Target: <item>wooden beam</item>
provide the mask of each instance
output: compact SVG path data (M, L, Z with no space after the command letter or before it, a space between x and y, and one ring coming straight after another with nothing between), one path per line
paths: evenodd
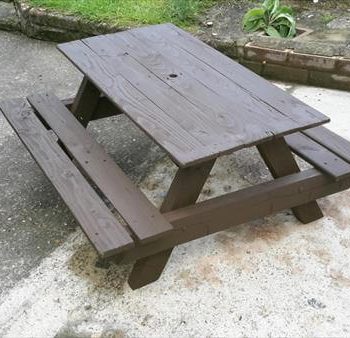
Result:
M258 145L257 148L262 157L274 178L282 177L291 174L300 172L299 167L292 154L284 138L283 137L271 140ZM311 222L323 217L323 214L316 201L311 201L303 205L301 204L291 209L292 210L296 218L304 224Z
M193 204L197 201L199 195L206 181L215 162L215 160L210 160L199 165L187 168L179 168L174 178L167 194L161 206L160 211L163 213ZM136 261L128 281L131 288L136 289L155 281L159 278L171 254L173 247L153 255L142 258Z
M119 262L128 262L160 252L172 247L225 229L232 226L248 222L282 210L301 205L317 199L346 189L350 187L350 178L340 181L336 181L315 169L310 169L305 171L280 178L219 197L166 213L165 216L175 228L161 239L145 245L138 246L118 256L114 259Z
M104 96L100 96L94 113L91 118L91 120L94 120L113 116L123 114L123 112ZM75 97L69 97L71 98L66 98L61 100L64 105L70 110L72 110L73 102L74 104Z

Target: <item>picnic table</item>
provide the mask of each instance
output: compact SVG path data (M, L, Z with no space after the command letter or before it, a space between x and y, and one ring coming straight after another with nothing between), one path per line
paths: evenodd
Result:
M135 289L154 281L160 277L174 246L291 207L293 213L304 224L323 217L316 199L350 187L350 142L319 125L329 122L329 118L250 71L184 31L169 23L147 27L60 44L58 48L85 76L74 100L60 100L50 93L31 95L24 99L8 100L0 104L0 109L58 191L101 256L121 262L136 261L129 279L130 286ZM156 209L85 129L90 121L118 114L125 114L166 152L179 168L160 209ZM196 201L216 159L221 156L255 145L274 178L264 183L198 203ZM301 172L292 152L315 167ZM104 202L105 198L122 219L117 217Z

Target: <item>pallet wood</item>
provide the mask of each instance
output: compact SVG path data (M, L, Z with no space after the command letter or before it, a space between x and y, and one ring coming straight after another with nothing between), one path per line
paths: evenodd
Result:
M178 170L173 180L169 190L161 206L160 211L163 213L193 204L196 202L199 195L216 160L211 160L211 161L192 167ZM173 248L170 248L166 250L150 256L142 258L136 261L128 280L129 285L133 289L137 289L155 281L159 278L167 263L172 252Z
M286 94L289 102L282 107L275 107L272 99L276 91L280 101L288 100L273 85L269 85L264 96L258 86L245 88L245 83L239 84L234 73L239 70L238 77L250 76L249 71L243 68L238 69L236 63L228 59L208 46L201 48L196 39L184 37L167 24L152 27L132 30L128 32L90 38L59 45L59 49L113 102L160 145L180 167L186 167L215 158L219 155L254 145L273 138L322 124L329 121L327 117ZM203 50L205 61L187 49ZM178 34L185 42L180 49ZM168 42L162 50L159 40ZM181 51L175 55L176 48Z
M286 136L286 141L288 145L292 150L296 154L319 169L330 175L337 180L343 179L345 177L350 175L350 164L332 152L328 150L325 146L318 143L312 140L312 139L301 133L297 133L290 135ZM330 144L329 140L326 141Z
M85 129L78 121L54 95L48 94L38 94L27 97L31 104L54 131L65 146L74 158L113 205L133 231L139 241L144 242L150 241L160 237L167 231L171 230L171 226L159 212L148 200L143 194L130 180L107 154L103 148L87 133Z
M288 175L299 172L300 170L284 138L280 138L261 144L257 146L259 152L274 178L282 177ZM308 223L323 217L323 214L316 201L313 201L306 204L295 206L292 210L297 219L304 223Z
M42 125L25 99L18 99L0 103L0 109L48 178L52 183L67 205L96 249L102 257L108 257L134 246L134 242L122 225L116 219L97 194L90 186L86 180L54 140L47 129Z
M349 188L350 184L349 178L340 181L336 181L315 169L309 169L301 172L283 177L235 192L221 196L190 206L166 213L165 216L175 229L161 239L152 243L139 246L113 258L116 262L127 263L151 255L192 240L206 236L233 226L238 225L273 214L282 210L304 204Z

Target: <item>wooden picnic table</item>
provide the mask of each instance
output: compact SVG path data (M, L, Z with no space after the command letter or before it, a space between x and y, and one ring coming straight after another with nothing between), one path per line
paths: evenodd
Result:
M164 24L112 34L98 36L62 44L58 47L85 75L74 102L65 104L73 114L53 95L34 95L19 103L14 101L0 106L6 116L73 212L91 241L104 257L117 255L120 261L137 260L128 282L135 289L156 280L160 275L175 245L290 207L301 222L308 223L323 216L315 199L350 187L350 149L348 141L320 126L329 121L328 117L270 83L174 25ZM178 168L159 213L83 128L92 120L121 113L125 114L152 139L167 152ZM196 204L200 192L218 156L255 145L275 180ZM70 159L74 159L121 215L127 224L116 224L106 212L83 177L79 175ZM26 131L30 124L41 130L42 138L49 142L44 130L34 118L39 115L43 126L54 131L60 147L70 158L57 157L57 145L37 151L41 143ZM70 172L81 192L88 191L82 201L78 195L73 198L58 168L72 167ZM291 150L317 168L300 172ZM55 169L44 161L48 153L53 155Z

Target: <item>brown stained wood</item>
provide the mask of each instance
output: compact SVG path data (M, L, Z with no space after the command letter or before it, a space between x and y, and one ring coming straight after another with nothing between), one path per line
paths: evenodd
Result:
M166 213L165 216L174 227L173 231L169 233L160 240L147 244L139 246L118 256L117 260L124 263L133 261L165 250L175 246L225 229L261 218L289 208L304 204L349 188L350 184L349 178L340 181L336 181L315 169L310 169L301 172L283 177L235 192L221 196L190 206Z
M128 79L129 74L125 77L120 74L118 67L112 67L103 63L97 55L93 51L80 41L76 41L60 45L59 48L83 73L89 74L91 80L119 109L125 113L142 129L164 148L175 162L182 166L191 164L193 151L198 157L205 157L208 153L208 149L204 147L202 143L185 130L170 117L164 113L160 107L154 102L150 101L138 88L130 83ZM199 121L194 122L188 122L187 129L197 128L202 123ZM165 97L167 103L173 105L171 98ZM182 154L175 158L174 154ZM206 130L198 131L204 134ZM211 151L214 157L215 150Z
M307 123L312 123L316 122L315 126L321 121L328 122L329 118L322 114L318 111L284 91L238 63L186 32L171 24L156 25L153 30L160 30L176 47L184 50L211 67L211 68L225 76L257 99L293 119Z
M235 63L208 46L168 25L157 25L104 36L99 36L59 45L59 49L115 104L123 111L142 129L167 151L174 161L181 167L187 167L245 147L252 146L276 136L284 135L327 122L328 118L285 93L282 99L279 89L261 79L268 89L259 89L259 86L245 88L246 83L245 76L250 77L250 72L242 67L238 69ZM273 99L275 90L278 98L275 108ZM198 57L202 48L206 61ZM158 41L167 42L164 49ZM218 61L222 68L218 69L214 66ZM283 100L287 102L282 109L280 104ZM268 92L262 99L259 94ZM185 40L180 47L180 40ZM213 60L210 65L210 56Z
M212 117L220 120L224 129L228 129L233 126L233 132L237 134L243 132L246 138L245 142L247 145L258 136L254 133L260 133L262 139L267 139L278 134L290 133L300 128L300 123L297 123L290 118L253 97L239 86L218 72L172 43L165 34L153 27L147 27L143 29L131 30L115 34L105 35L111 42L111 46L127 50L129 54L153 73L161 78L168 84L187 97ZM168 76L175 73L175 78ZM258 123L259 128L255 128Z
M47 129L41 124L26 100L22 99L18 99L0 103L0 109L29 151L63 199L96 249L104 258L115 254L134 246L133 241L123 226L119 223L86 180L54 140Z
M119 54L128 53L128 57L134 59L150 72L186 98L210 119L218 123L223 136L227 133L227 143L231 137L240 138L242 144L247 145L254 143L257 139L262 140L271 138L275 135L300 129L300 125L273 110L269 107L253 99L245 92L217 72L213 72L210 68L206 69L201 65L197 66L198 60L194 58L189 61L177 56L172 49L162 48L158 53L155 47L147 38L150 34L145 33L138 39L129 31L117 34L107 35L97 41L93 38L82 40L88 44L90 40L94 49L98 53L108 57L114 57ZM195 69L200 69L197 73L202 74L199 81L194 75ZM158 42L161 36L151 36ZM225 83L229 83L230 87L225 87Z
M72 106L71 110L74 116L80 121L82 125L86 127L94 114L98 104L100 96L100 92L98 88L85 76L84 77L80 86L74 102Z
M196 202L199 195L216 160L212 160L210 161L194 167L179 169L176 174L173 180L169 190L161 206L160 211L163 213L193 204ZM135 262L133 269L129 277L128 282L132 289L136 289L144 286L157 280L160 276L165 267L172 252L173 248L170 248L166 250L140 259Z
M172 229L172 227L152 204L148 200L144 195L122 171L99 144L89 135L85 129L78 121L54 95L47 94L28 96L28 100L41 116L54 131L70 153L97 186L113 205L130 227L134 233L141 242L147 242L161 236L166 232Z
M263 143L257 146L259 152L274 178L282 177L288 175L299 172L300 170L284 138L280 138ZM316 201L312 201L304 205L299 205L296 207L292 208L294 215L303 223L308 223L324 216Z
M350 164L345 161L329 150L322 145L314 141L308 137L301 133L297 133L290 135L286 136L286 141L291 150L306 161L338 180L350 175ZM348 147L350 146L350 142L348 142ZM328 145L329 143L332 141L328 141Z
M318 127L306 130L302 133L320 144L346 161L350 163L350 142L339 135L336 134L330 130L324 127Z

